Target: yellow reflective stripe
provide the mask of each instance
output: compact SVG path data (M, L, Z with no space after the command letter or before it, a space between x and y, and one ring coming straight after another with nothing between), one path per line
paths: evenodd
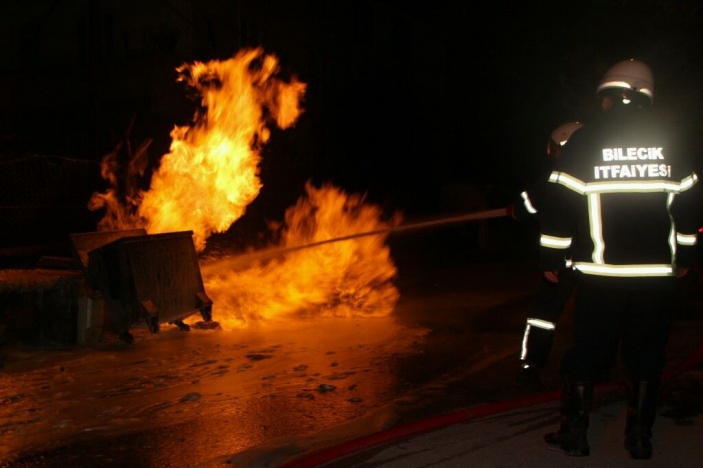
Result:
M533 214L537 213L537 211L532 204L528 194L525 190L519 195L521 196L523 200L523 204L528 212L531 214Z
M523 337L521 345L520 360L525 360L528 354L528 340L533 326L539 328L550 330L555 330L555 324L545 321L538 319L528 318Z
M621 193L636 192L640 193L645 192L680 192L681 185L675 182L651 180L653 181L619 181L597 182L586 184L585 193Z
M568 174L561 172L555 171L550 174L549 181L553 183L557 183L563 185L568 188L580 194L584 194L586 189L587 184L580 180Z
M613 181L603 181L586 183L566 173L555 171L550 174L549 181L553 183L558 183L580 194L591 193L652 192L665 192L680 193L690 188L698 182L698 176L694 173L686 177L679 182L675 182L664 180L648 180L626 181L621 180Z
M527 347L528 340L531 328L531 327L528 322L525 328L521 345L520 360L524 360L526 358L528 350Z
M590 194L587 198L588 202L589 220L589 228L594 247L592 254L592 259L594 263L604 263L603 255L605 244L603 239L601 215L600 194Z
M698 182L698 178L697 174L693 173L691 175L683 179L682 180L680 186L681 184L681 191L683 191L687 190L697 183Z
M669 214L670 220L670 230L668 240L669 245L671 254L671 263L675 265L675 259L677 250L676 237L675 226L673 220L671 216L671 206L675 198L675 194L670 193L667 198L667 202L666 207Z
M554 323L540 319L532 318L528 318L527 320L527 324L541 329L548 330L553 330L557 327Z
M618 265L598 264L582 262L574 262L576 268L586 274L617 277L644 277L673 276L674 274L672 265Z
M678 244L683 245L689 246L693 246L697 245L697 235L695 234L685 234L676 232L676 240Z
M542 234L540 237L540 245L544 247L560 249L565 249L571 246L572 241L572 237L565 238L546 235Z

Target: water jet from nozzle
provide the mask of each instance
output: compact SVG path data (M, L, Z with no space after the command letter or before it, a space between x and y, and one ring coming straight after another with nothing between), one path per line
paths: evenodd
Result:
M403 231L420 229L464 222L484 220L487 219L501 217L509 215L509 208L500 208L498 209L488 210L447 217L438 218L426 221L403 224L393 227L368 231L346 235L324 240L296 246L280 247L265 249L245 254L239 255L235 258L223 259L217 265L221 267L223 262L228 262L237 263L238 260L244 263L248 263L249 261L273 257L294 251L316 247L321 245L349 240L361 237L393 233Z

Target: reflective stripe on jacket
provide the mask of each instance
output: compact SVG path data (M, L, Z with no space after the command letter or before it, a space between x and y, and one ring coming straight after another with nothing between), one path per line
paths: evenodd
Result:
M546 198L540 213L540 236L541 267L546 270L557 269L577 232L580 240L573 253L573 266L584 274L609 277L662 277L675 275L676 266L689 267L694 259L702 197L698 178L691 165L692 158L700 156L688 154L676 136L662 125L662 121L648 112L623 112L611 111L601 115L600 119L581 128L564 147L562 155L550 176L551 196Z

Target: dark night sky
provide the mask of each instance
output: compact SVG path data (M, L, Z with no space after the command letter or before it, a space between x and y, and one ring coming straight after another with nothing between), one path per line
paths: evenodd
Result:
M377 107L384 99L375 99L367 103L377 117L362 122L357 132L369 132L392 116L397 119L391 133L396 137L385 142L381 150L391 162L378 176L381 184L396 177L414 187L422 187L423 181L440 185L453 182L489 182L500 196L530 182L542 163L547 136L553 128L567 120L587 120L595 108L595 87L602 73L614 62L631 57L642 59L652 67L657 84L657 105L665 107L691 123L693 131L701 128L701 80L703 76L701 28L701 9L684 1L615 1L565 2L561 1L535 2L494 2L480 9L472 3L457 5L445 3L409 6L404 2L385 2L409 24L421 23L430 36L439 38L443 48L443 99L415 107L408 96L414 96L418 104L434 85L430 81L424 89L405 76L415 72L403 66L402 48L392 59L398 60L387 68L399 87L388 93L389 87L372 79L364 83L372 96L381 88L389 105ZM411 53L425 53L428 61L434 57L415 47Z
M241 45L262 45L280 58L282 67L308 84L304 115L295 129L275 134L264 156L262 178L286 207L294 201L282 191L301 192L304 179L334 182L349 191L367 191L372 200L385 200L405 209L434 210L441 204L441 190L452 184L489 183L497 204L530 181L542 163L545 144L551 129L570 119L587 120L595 103L594 88L601 74L613 62L634 56L648 62L654 71L657 89L656 103L687 117L693 129L701 129L702 7L684 0L548 1L540 2L504 1L478 6L475 2L335 1L144 1L137 7L106 0L31 1L0 6L0 79L2 84L0 130L4 153L54 154L98 160L124 137L131 118L135 118L131 139L153 138L156 156L167 151L170 129L192 116L191 104L175 84L175 67L187 61L230 58Z

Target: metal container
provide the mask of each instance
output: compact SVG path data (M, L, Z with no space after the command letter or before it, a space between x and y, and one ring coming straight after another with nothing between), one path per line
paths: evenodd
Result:
M142 236L148 234L144 228L136 228L136 229L101 231L69 234L72 243L72 247L75 255L80 261L85 272L89 258L89 252L123 237L134 236Z
M151 332L159 332L159 323L165 322L177 325L181 330L189 330L189 326L181 320L199 311L205 322L211 321L212 302L205 292L191 231L147 235L125 236L89 251L86 272L88 284L102 293L114 330L126 341L132 341L127 329L138 320L145 320Z
M105 323L110 324L105 318L106 312L106 304L101 291L93 288L84 282L83 287L79 289L78 302L77 333L77 344L90 344L99 342L102 338L102 334L105 327ZM144 228L90 232L70 234L73 252L84 274L86 275L89 258L89 252L100 247L123 237L144 235L148 234ZM125 338L131 336L127 334Z

